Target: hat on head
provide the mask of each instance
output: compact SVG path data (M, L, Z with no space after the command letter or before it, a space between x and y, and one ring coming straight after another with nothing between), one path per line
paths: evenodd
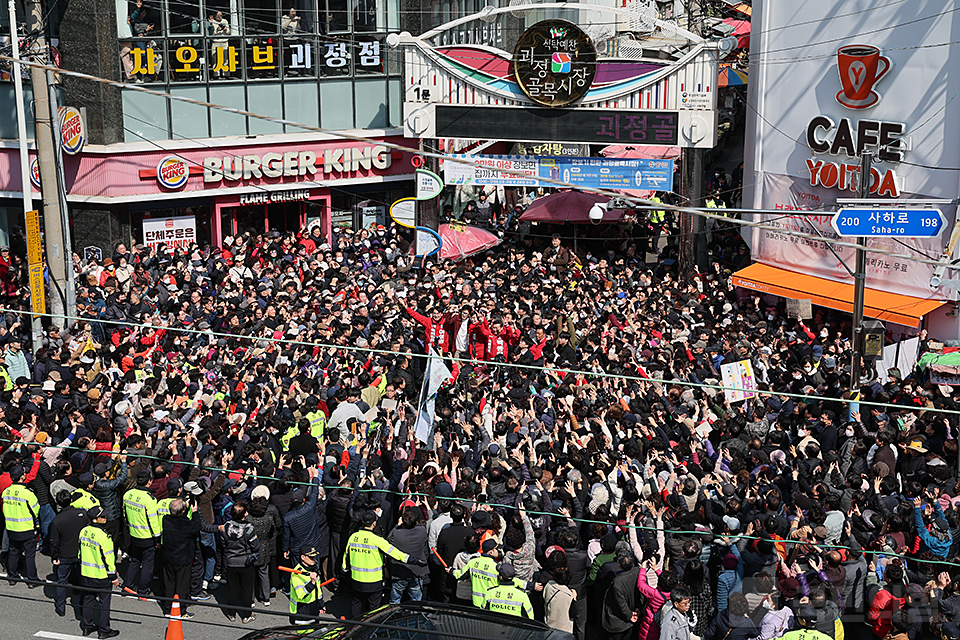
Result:
M949 530L949 526L947 520L941 517L937 517L933 522L934 527L941 532L946 532Z
M103 462L94 465L93 471L94 475L102 477L106 475L109 471L110 467L109 463Z
M494 538L489 538L483 542L481 548L481 552L485 553L489 552L497 548L497 542Z
M311 545L305 545L300 548L300 555L305 556L312 558L315 558L319 556L319 553L315 547Z
M435 490L435 496L443 498L452 498L454 494L452 486L446 482L441 482L436 485Z
M79 475L78 479L82 487L83 486L88 486L94 482L94 475L89 472L84 472Z
M306 496L306 492L301 488L297 488L292 492L291 496L293 504L299 504L304 501Z
M941 627L941 634L945 640L960 640L960 626L952 622L946 622ZM942 598L940 602L943 602Z
M265 485L257 485L252 491L251 498L263 498L269 500L271 494L269 488Z
M498 573L501 579L506 580L513 580L516 576L516 571L513 565L509 563L501 563L498 568Z
M812 604L804 604L799 607L796 616L799 620L816 621L817 617L818 617L817 610Z
M924 593L924 591L920 584L915 583L907 584L906 591L906 595L909 596L912 601L916 602L922 600Z
M188 494L192 495L197 496L201 495L204 491L201 487L198 482L191 481L184 484L184 489Z
M907 441L906 448L920 453L926 453L929 451L925 446L925 439L921 434Z
M724 569L734 569L738 566L739 562L738 557L730 552L723 557L722 562Z
M492 524L492 519L490 513L487 511L475 511L471 517L471 527L475 529L484 528L489 528Z
M553 553L558 552L565 555L564 549L558 545L552 545L546 549L544 553L545 557L549 558Z
M149 469L141 469L137 474L137 482L147 482L151 479L152 475Z
M785 596L789 598L795 597L800 586L799 581L795 578L791 577L780 581L778 587L781 593Z
M94 506L86 511L87 516L92 520L98 519L104 516L104 510L99 506Z
M360 520L362 525L367 528L377 522L377 515L372 511L365 511L362 515Z
M52 380L46 380L42 386L42 390L46 392L53 392L55 389L55 385L56 383Z
M723 519L724 522L730 530L732 532L739 531L741 525L740 520L736 518L731 516L724 516Z
M168 492L177 493L182 487L182 481L178 478L172 478L167 481L166 485Z

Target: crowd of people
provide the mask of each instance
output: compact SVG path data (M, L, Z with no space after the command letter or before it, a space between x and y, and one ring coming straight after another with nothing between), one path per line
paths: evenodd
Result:
M461 262L409 259L399 228L336 230L330 242L316 228L298 233L244 233L215 246L176 251L120 245L104 262L78 260L77 316L49 327L41 344L30 344L24 316L8 311L0 324L0 487L4 517L3 562L10 584L37 587L36 553L49 554L56 569L55 611L65 616L71 584L83 587L82 630L110 638L110 594L178 599L187 619L192 605L224 587L224 615L251 624L256 602L289 601L291 622L311 623L325 612L331 591L349 598L353 618L386 603L421 599L480 607L538 619L581 640L734 640L959 637L957 419L953 388L927 385L915 372L895 370L850 389L849 319L821 308L811 320L787 317L783 300L737 294L726 265L749 258L735 230L713 230L711 269L681 279L675 268L675 234L653 264L629 230L577 244L533 230L506 234L503 245ZM417 426L429 353L452 371L436 396L435 417L425 433ZM719 385L722 364L751 360L759 392L733 403Z

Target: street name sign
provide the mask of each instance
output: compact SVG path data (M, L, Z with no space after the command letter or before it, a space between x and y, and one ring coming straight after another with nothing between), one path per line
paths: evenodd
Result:
M939 209L926 208L920 209L884 208L843 208L833 217L832 226L840 236L867 237L928 238L938 237L945 226L944 217Z

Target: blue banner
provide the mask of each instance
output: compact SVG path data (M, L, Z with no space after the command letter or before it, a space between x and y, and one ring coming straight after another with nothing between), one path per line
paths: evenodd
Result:
M478 156L458 155L453 157L461 158L475 162L474 166L452 162L443 162L444 184L454 185L555 186L545 180L556 180L580 188L657 191L673 192L674 160L654 159L625 159L559 156L552 157L514 156Z

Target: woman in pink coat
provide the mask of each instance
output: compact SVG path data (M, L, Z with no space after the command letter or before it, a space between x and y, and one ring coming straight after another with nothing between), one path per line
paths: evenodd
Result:
M638 636L639 640L659 640L660 630L654 619L655 615L670 598L670 593L678 584L678 578L671 572L660 572L653 561L649 561L646 565L656 571L658 578L656 587L650 586L647 581L647 568L641 568L637 582L637 587L646 599L647 605L639 621L639 631Z

